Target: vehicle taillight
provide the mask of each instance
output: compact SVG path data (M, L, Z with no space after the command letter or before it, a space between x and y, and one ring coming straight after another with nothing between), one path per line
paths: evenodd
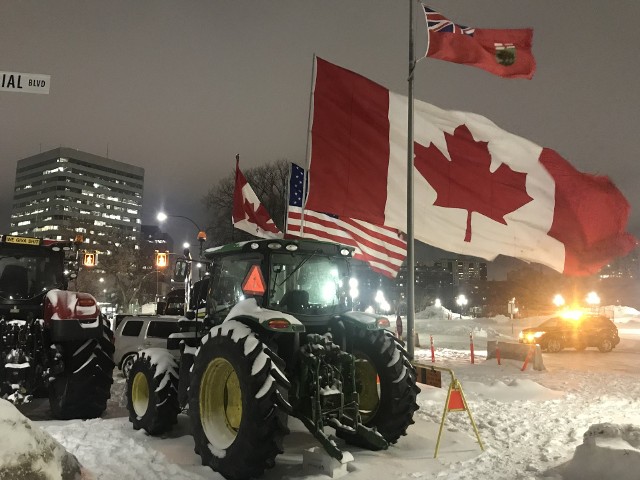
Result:
M389 319L385 317L379 317L381 318L377 318L377 326L381 328L388 328L390 325Z
M270 328L275 329L285 329L290 327L290 322L284 319L272 319L267 322L267 326Z
M77 301L77 306L85 307L89 307L97 305L96 304L95 300L92 298L79 298Z

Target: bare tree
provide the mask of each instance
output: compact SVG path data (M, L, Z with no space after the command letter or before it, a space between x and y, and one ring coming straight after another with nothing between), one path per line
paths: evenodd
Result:
M256 194L280 230L284 230L284 216L286 212L287 201L286 197L290 161L282 159L261 166L252 168L242 171ZM208 221L210 236L209 243L214 246L232 242L255 238L249 234L233 228L232 222L233 196L235 185L235 169L209 191L203 199L205 205L210 216Z
M127 310L129 305L139 298L143 286L149 287L159 274L154 269L153 260L143 253L137 242L129 239L121 238L115 242L110 255L102 255L99 259L99 268L104 271L104 275L112 287L118 304Z

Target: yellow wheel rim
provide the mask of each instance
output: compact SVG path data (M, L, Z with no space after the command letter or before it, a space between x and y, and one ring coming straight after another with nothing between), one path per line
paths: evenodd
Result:
M218 357L210 362L201 380L200 386L199 405L201 425L208 440L215 448L224 449L230 446L236 438L242 419L242 392L237 375L232 365L226 359Z
M141 417L145 415L147 411L149 403L149 387L146 376L142 372L138 372L134 377L132 387L131 396L133 408L137 416Z
M362 420L365 423L374 416L377 411L380 401L380 388L377 371L372 362L364 355L356 353L355 369L356 385L357 391L359 395L359 409Z

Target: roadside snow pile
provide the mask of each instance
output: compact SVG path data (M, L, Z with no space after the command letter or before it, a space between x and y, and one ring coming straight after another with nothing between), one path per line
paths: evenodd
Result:
M437 319L448 318L449 315L455 315L451 311L443 307L430 306L419 312L415 313L415 318L428 319L433 318Z
M563 480L600 480L606 478L614 478L618 480L638 480L640 473L640 427L628 424L622 425L606 423L592 425L584 435L583 444L577 447L572 460L548 473L560 474Z
M489 384L470 381L465 382L466 390L487 398L491 398L502 402L521 401L545 401L558 399L563 397L566 393L559 391L555 391L545 387L529 379L519 379L515 378L507 383L497 380L493 381Z
M20 413L10 402L0 399L0 455L0 478L4 480L79 480L83 478L82 469L76 457L66 451L62 445Z
M207 467L203 467L193 460L200 460L193 452L193 439L180 422L188 421L187 417L179 419L179 423L167 436L172 439L149 437L143 430L135 431L126 417L106 420L94 419L85 421L75 420L63 422L41 422L43 428L62 443L81 460L84 466L93 476L90 480L200 480L204 478L211 478L211 470ZM181 467L185 460L193 465L192 469L202 473L202 475L189 472ZM155 449L164 443L170 444L170 451L166 455ZM0 475L0 479L6 479Z

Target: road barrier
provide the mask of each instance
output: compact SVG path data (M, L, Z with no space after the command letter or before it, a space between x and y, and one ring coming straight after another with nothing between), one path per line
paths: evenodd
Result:
M487 360L497 357L499 364L501 359L511 359L525 362L524 367L533 359L533 369L539 371L545 370L541 350L539 345L522 344L515 342L493 341L487 341Z
M474 350L473 335L471 331L469 335L470 339L470 354L471 364L474 364L475 362Z
M416 369L418 382L438 388L442 388L441 373L442 371L450 373L451 381L449 385L435 450L433 458L437 458L439 447L444 425L448 412L466 411L468 415L480 447L484 452L484 446L481 440L478 429L476 425L466 400L461 384L451 369L414 363Z
M431 362L434 363L435 363L435 354L433 337L434 336L430 335L430 342L431 358Z

